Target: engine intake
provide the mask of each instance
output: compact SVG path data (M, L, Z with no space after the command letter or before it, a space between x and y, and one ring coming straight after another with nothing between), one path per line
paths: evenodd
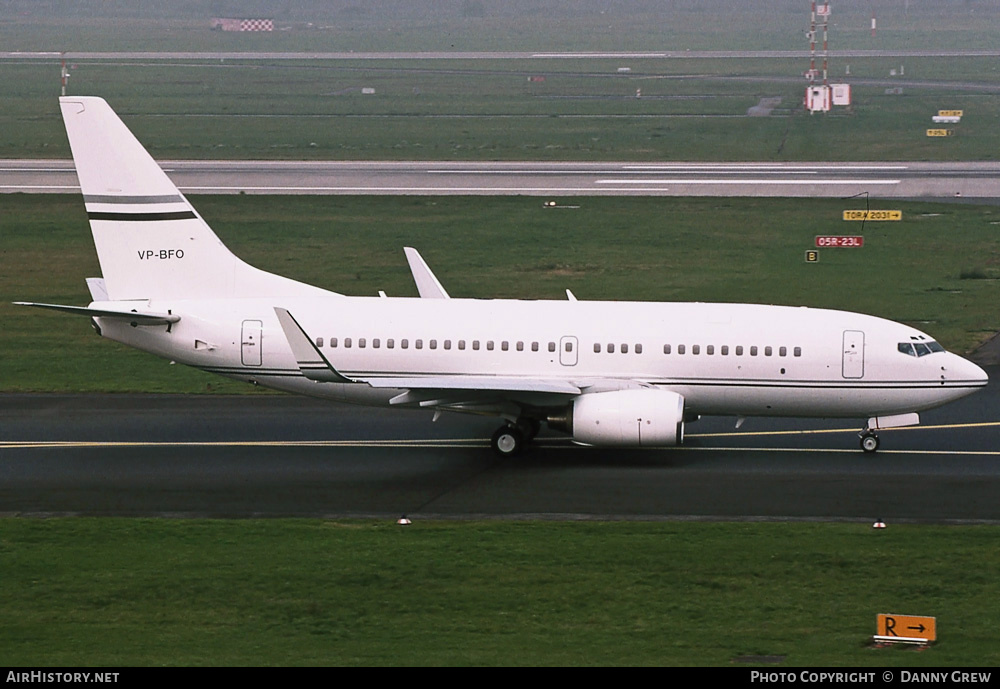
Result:
M684 397L672 391L652 389L635 389L586 394L580 396L573 401L566 419L550 419L550 426L561 427L572 435L574 441L581 444L599 446L663 447L678 445L683 442L684 414Z

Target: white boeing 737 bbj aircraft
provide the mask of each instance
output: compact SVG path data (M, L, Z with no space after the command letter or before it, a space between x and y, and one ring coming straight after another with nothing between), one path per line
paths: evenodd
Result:
M565 301L451 299L416 251L405 250L420 298L356 297L338 294L256 269L237 258L223 244L107 104L95 97L62 97L61 108L103 275L87 280L94 301L88 307L30 304L90 316L99 335L203 370L289 392L361 404L435 410L492 415L506 420L491 441L500 455L515 455L546 423L584 446L667 447L682 443L685 422L706 415L866 418L860 444L867 453L878 449L877 429L919 423L917 412L960 398L988 384L985 372L909 326L857 313L794 307L735 304L577 301L569 291Z

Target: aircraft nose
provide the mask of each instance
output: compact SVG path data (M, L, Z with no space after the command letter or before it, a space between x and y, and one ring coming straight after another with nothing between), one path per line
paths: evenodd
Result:
M985 370L975 363L957 355L953 355L953 360L950 366L942 367L942 378L954 381L963 381L975 386L985 386L988 382L988 375Z

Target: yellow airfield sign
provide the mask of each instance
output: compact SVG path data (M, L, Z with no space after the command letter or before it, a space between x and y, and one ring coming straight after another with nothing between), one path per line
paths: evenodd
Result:
M945 117L963 117L963 110L938 110L938 116Z
M927 129L925 134L929 137L946 137L954 135L954 130L946 129Z
M902 210L843 210L843 221L900 221L902 218Z
M936 617L887 614L878 614L876 639L882 641L920 643L936 641Z

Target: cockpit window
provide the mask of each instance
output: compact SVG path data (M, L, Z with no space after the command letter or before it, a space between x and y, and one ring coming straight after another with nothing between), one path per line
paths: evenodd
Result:
M922 357L937 352L942 352L946 350L938 342L931 340L927 340L922 342L902 342L897 345L898 352L915 357Z

